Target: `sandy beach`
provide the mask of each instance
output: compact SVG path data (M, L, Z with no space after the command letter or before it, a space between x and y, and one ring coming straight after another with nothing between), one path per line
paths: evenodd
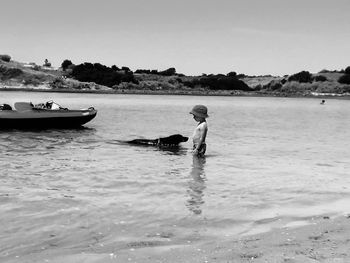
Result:
M350 216L343 216L333 218L326 216L311 219L309 225L297 227L292 226L275 229L268 232L245 236L239 236L218 242L208 240L203 242L189 241L185 244L166 245L172 237L162 235L158 237L159 241L149 242L137 242L127 244L124 249L115 250L110 245L104 248L101 242L101 251L85 251L58 249L53 244L43 247L41 251L27 255L19 255L11 259L9 258L2 262L52 262L57 263L62 262L79 263L77 262L93 263L116 262L235 262L267 262L272 263L287 262L291 263L324 262L331 263L350 262Z
M323 217L315 220L310 225L298 228L289 227L278 229L262 234L247 236L219 243L209 242L198 244L190 244L176 247L152 248L153 247L126 250L114 255L103 256L93 259L96 255L91 257L91 262L106 262L106 258L113 259L117 262L227 262L296 262L300 263L313 262L350 262L350 217L343 217L332 219L327 217ZM84 260L90 260L88 254ZM71 262L77 262L73 257ZM62 262L58 257L57 262Z

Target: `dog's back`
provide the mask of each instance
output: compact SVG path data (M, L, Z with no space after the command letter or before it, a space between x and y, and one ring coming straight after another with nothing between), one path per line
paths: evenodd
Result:
M188 140L188 137L185 137L179 134L175 134L167 137L161 138L159 140L159 144L162 145L177 145Z
M157 140L141 139L133 139L135 140L127 141L127 143L137 145L155 145L157 144Z
M152 139L154 140L146 139L135 139L130 141L126 141L127 143L137 145L142 145L161 146L178 146L180 143L185 142L188 140L188 137L185 137L179 134L175 134L167 137L162 137L158 139Z

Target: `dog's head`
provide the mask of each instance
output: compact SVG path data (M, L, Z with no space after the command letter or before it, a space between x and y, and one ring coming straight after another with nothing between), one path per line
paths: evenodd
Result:
M188 137L185 137L179 134L175 134L164 138L160 138L159 140L160 144L167 145L178 145L179 143L188 141Z

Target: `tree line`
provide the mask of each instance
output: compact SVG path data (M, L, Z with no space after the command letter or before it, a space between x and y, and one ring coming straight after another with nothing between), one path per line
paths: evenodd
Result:
M240 79L238 79L244 75L238 75L234 72L231 72L226 75L220 74L202 75L204 76L194 77L189 80L182 80L181 77L185 77L185 75L176 73L176 69L172 67L164 71L139 69L133 72L127 67L122 67L120 68L114 65L110 67L97 63L90 63L86 62L75 66L70 60L64 60L61 65L62 69L67 72L68 75L80 81L87 82L92 82L114 88L122 82L130 82L135 84L139 84L139 81L135 78L135 74L150 74L162 76L177 76L177 81L190 88L198 87L199 86L208 88L212 90L236 90L251 91L252 89Z

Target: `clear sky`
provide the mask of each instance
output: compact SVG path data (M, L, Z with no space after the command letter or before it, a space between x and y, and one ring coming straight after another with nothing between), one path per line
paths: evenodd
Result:
M167 0L0 0L0 54L9 54L14 60L42 64L46 58L55 66L60 66L63 60L69 59L75 64L86 62L97 62L107 65L128 66L131 70L142 69L153 69L164 70L174 66L178 73L189 75L236 72L251 75L276 75L293 74L305 69L313 73L325 69L340 69L350 66L350 0Z

